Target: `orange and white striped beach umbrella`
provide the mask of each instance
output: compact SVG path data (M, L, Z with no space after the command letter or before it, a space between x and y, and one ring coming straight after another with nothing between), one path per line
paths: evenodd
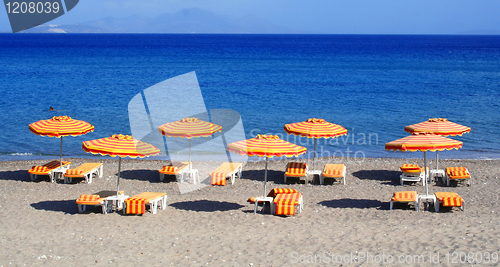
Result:
M266 193L267 173L267 169L268 159L275 156L279 157L284 156L289 157L298 156L306 153L307 149L305 147L299 146L281 139L275 135L258 135L254 138L235 142L228 144L228 151L242 155L255 156L262 157L266 157L265 173L264 188L264 194Z
M131 136L127 135L117 134L110 137L87 141L82 142L82 149L86 152L94 154L107 155L114 157L119 156L119 162L117 182L117 195L119 191L119 186L121 163L121 157L128 157L134 158L138 157L143 158L149 156L154 156L159 154L160 150L155 146L145 142L135 139Z
M462 142L448 138L438 135L431 134L425 133L417 133L385 144L385 150L404 151L409 151L413 152L417 151L439 151L457 149L461 148L463 144Z
M426 151L439 151L457 149L462 148L463 143L459 141L444 137L443 136L426 133L415 133L411 135L385 144L385 150L402 151L409 151L411 152L420 151L424 152L424 168L425 172L424 179L427 179ZM426 182L426 195L428 195L428 188Z
M411 133L425 132L434 134L438 135L447 136L451 135L452 136L460 135L460 136L464 133L470 133L471 129L470 127L465 126L449 121L445 118L430 118L429 120L415 124L411 125L405 127L405 131ZM438 162L438 153L436 150L436 171L439 167Z
M415 124L411 125L405 127L405 131L411 133L420 133L418 132L432 133L437 135L448 136L453 136L460 135L460 136L464 133L470 133L471 128L449 121L445 118L431 118L429 120Z
M323 119L311 118L307 120L302 122L285 124L284 129L286 133L309 138L314 138L314 147L313 166L313 170L315 169L316 145L316 139L321 138L334 138L338 136L347 135L347 130L343 126L328 122Z
M199 137L208 137L212 136L216 132L222 131L222 126L201 120L197 118L193 117L187 117L180 120L172 122L166 123L158 127L159 133L168 137L176 137L185 138L189 139L189 168L192 169L191 160L191 139Z
M222 131L222 127L219 125L204 121L194 117L187 117L177 121L166 123L158 127L160 133L168 137L178 137L192 139L190 138L203 137L209 137L216 132Z
M60 161L62 165L62 141L64 136L77 136L85 134L89 132L94 131L94 126L86 121L72 119L71 117L67 116L54 116L53 118L45 120L40 120L29 125L30 131L38 135L45 136L61 138L60 153Z

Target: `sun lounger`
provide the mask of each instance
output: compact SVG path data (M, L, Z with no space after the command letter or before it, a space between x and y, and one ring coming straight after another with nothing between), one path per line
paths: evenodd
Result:
M164 175L177 175L181 174L181 176L184 171L188 170L189 164L188 162L176 162L172 164L164 166L159 170L160 180L161 181L165 180L164 179Z
M303 195L294 189L282 188L275 188L265 197L259 197L248 200L255 202L254 211L255 214L257 210L258 203L266 202L270 203L271 210L271 214L280 215L295 215L295 208L297 205L299 209L299 213L302 212L303 206Z
M143 193L133 196L129 198L124 201L125 206L123 210L124 214L144 214L146 205L150 205L150 211L152 214L156 214L158 206L163 210L166 208L167 198L167 194L162 192L143 192Z
M234 184L235 180L235 177L238 173L238 177L241 178L242 168L243 164L235 162L231 163L229 162L225 162L216 169L210 173L211 179L211 185L220 185L225 186L226 182L226 178L230 178L231 180L231 184Z
M295 206L299 206L299 213L302 212L303 202L303 198L301 193L293 193L291 194L278 194L274 199L274 206L275 204L274 210L276 215L295 215Z
M78 205L78 209L79 213L80 213L86 210L86 206L101 206L103 214L107 214L109 211L109 207L107 207L107 198L111 197L116 196L116 191L100 191L100 192L90 195L80 195L80 198L76 200L76 204ZM123 195L124 191L120 191L118 195Z
M103 163L85 163L73 169L68 169L64 175L64 179L65 183L71 183L73 177L74 178L85 178L86 183L88 184L92 183L93 178L94 174L100 176L98 177L102 178L103 173Z
M460 207L464 212L465 208L465 200L458 195L457 193L449 192L436 192L435 195L436 199L436 203L434 204L435 210L437 213L441 204L444 207Z
M447 167L446 170L445 178L447 186L450 186L450 181L453 180L458 182L459 181L463 181L467 180L467 185L470 186L470 182L471 176L467 168L465 167Z
M287 177L298 177L300 180L300 177L304 177L305 181L305 185L306 184L308 183L307 170L307 163L291 162L287 163L287 167L286 171L284 175L284 182L286 185L287 181Z
M343 183L345 186L346 182L345 178L346 172L346 165L344 164L326 164L323 171L320 176L320 184L322 185L324 182L324 178L333 178L338 179L336 178L341 178L343 179Z
M415 208L416 211L419 211L418 198L417 192L415 191L401 191L399 192L395 192L393 196L390 201L390 210L394 209L393 208L393 203L396 202L402 203L413 204Z
M413 164L403 164L400 168L402 172L400 176L400 181L401 185L404 185L404 182L418 182L422 181L422 185L426 186L425 185L427 181L424 177L425 175L425 171L424 167L420 167L419 165ZM429 177L429 174L426 176Z
M61 173L61 175L69 168L70 168L71 161L63 161L62 164L62 169L61 166L60 161L52 161L50 162L45 164L41 166L34 166L28 171L30 175L30 177L32 181L36 180L38 175L45 175L49 176L51 183L55 182L56 176L55 178L55 173Z

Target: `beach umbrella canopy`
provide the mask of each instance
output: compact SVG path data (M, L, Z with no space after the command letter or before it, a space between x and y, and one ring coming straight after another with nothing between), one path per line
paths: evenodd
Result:
M449 121L445 118L430 118L429 120L415 124L411 125L405 127L405 131L411 133L417 133L421 132L428 133L432 133L437 135L448 136L452 136L461 135L465 133L470 133L471 129L470 127L465 126Z
M264 195L266 194L267 172L268 159L275 156L279 157L284 156L289 157L298 156L306 153L307 149L305 147L299 146L281 139L275 135L258 135L254 138L235 142L228 144L228 151L242 155L265 157L266 159L265 171L264 188Z
M347 135L347 130L343 126L327 122L323 119L311 118L307 120L302 122L285 124L284 129L286 133L309 138L314 138L314 145L313 166L313 170L315 170L316 144L316 139L321 138L334 138L338 136Z
M121 165L121 158L126 157L137 158L135 157L145 158L143 157L158 155L161 151L155 146L135 139L131 136L127 135L117 134L110 137L87 141L82 142L82 149L86 152L94 154L107 155L114 157L119 156L119 162L117 182L117 196L119 193L119 185Z
M470 127L465 126L449 121L445 118L430 118L429 120L415 124L411 125L405 127L405 131L411 133L416 133L423 132L430 133L438 135L447 136L452 136L461 135L465 133L470 133L471 129ZM436 171L438 168L438 153L436 150Z
M63 136L76 136L83 135L89 132L94 131L94 126L89 123L85 121L72 119L71 117L67 116L54 116L53 118L44 120L40 120L29 125L30 131L38 135L45 136L61 138L60 141L60 161L62 167L62 152Z
M439 151L457 149L461 148L463 144L462 142L441 136L427 133L416 133L411 135L385 144L385 150L402 151L409 151L411 152L420 151L424 152L424 168L425 172L424 179L427 179L426 151ZM428 183L424 183L426 184L426 195L428 195Z
M209 137L216 132L222 131L222 127L219 125L204 121L194 117L187 117L180 120L172 122L166 123L158 127L159 132L163 135L169 137L176 137L185 138L189 139L189 166L192 170L191 161L191 139L201 137Z

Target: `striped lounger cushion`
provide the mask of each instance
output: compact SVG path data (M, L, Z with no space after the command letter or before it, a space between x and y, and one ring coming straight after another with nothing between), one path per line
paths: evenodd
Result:
M146 200L142 198L138 198L132 197L125 200L126 206L126 214L144 214L145 212L145 206Z
M212 172L210 173L211 179L211 185L218 185L225 186L226 182L226 177L230 176L231 174L241 166L241 163L234 163L234 164L227 162L225 162L220 166Z
M445 169L450 179L466 179L471 177L470 174L466 168L467 167L449 167Z
M268 197L276 197L277 195L284 194L290 194L297 193L299 192L295 189L283 188L273 188L268 195Z
M306 176L307 163L291 162L289 162L287 166L287 170L285 174L285 176L294 177L301 177Z
M463 199L456 193L450 192L436 192L435 195L437 199L438 200L442 202L444 207L461 207L463 203Z
M412 202L417 200L417 192L415 191L402 191L398 192L395 192L393 198L392 196L391 201L402 202Z
M299 203L301 195L300 193L294 193L290 194L279 194L274 198L274 202L276 206L276 215L295 215L295 206L300 204Z
M59 161L53 161L51 162L50 162L41 166L33 166L28 172L32 174L41 175L48 175L50 171L51 171L60 167L61 165ZM70 161L64 161L63 160L62 165L65 166L71 163Z
M79 199L76 200L77 205L78 204L85 205L99 205L102 201L102 200L99 195L81 195Z
M84 177L84 175L94 170L104 164L101 163L85 163L73 169L68 169L65 174L65 176L70 177Z
M169 175L173 175L177 174L189 166L189 163L185 162L178 162L171 165L163 166L163 168L159 170L160 173Z
M419 165L415 164L403 164L400 168L402 172L421 172L421 167Z
M343 164L326 164L324 170L322 174L324 177L337 178L343 177L343 174L345 165Z

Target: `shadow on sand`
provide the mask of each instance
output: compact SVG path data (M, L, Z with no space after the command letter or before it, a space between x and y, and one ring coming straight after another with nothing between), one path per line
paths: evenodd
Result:
M401 173L400 171L384 170L361 170L353 173L352 175L362 180L373 180L386 182L383 184L388 184L399 185L399 178Z
M241 208L245 206L236 203L216 201L202 200L197 200L195 201L191 201L179 202L168 205L178 209L193 211L201 211L206 212L223 211L236 210Z
M387 209L389 208L388 204L382 202L377 200L365 199L337 199L333 200L327 200L319 202L318 204L328 207L333 208L352 208L365 209L374 208L385 209L386 204L387 204Z
M67 214L76 214L78 213L78 209L77 204L76 204L74 199L72 200L59 200L43 201L36 203L31 204L32 207L38 210L54 211L59 212L63 212Z

